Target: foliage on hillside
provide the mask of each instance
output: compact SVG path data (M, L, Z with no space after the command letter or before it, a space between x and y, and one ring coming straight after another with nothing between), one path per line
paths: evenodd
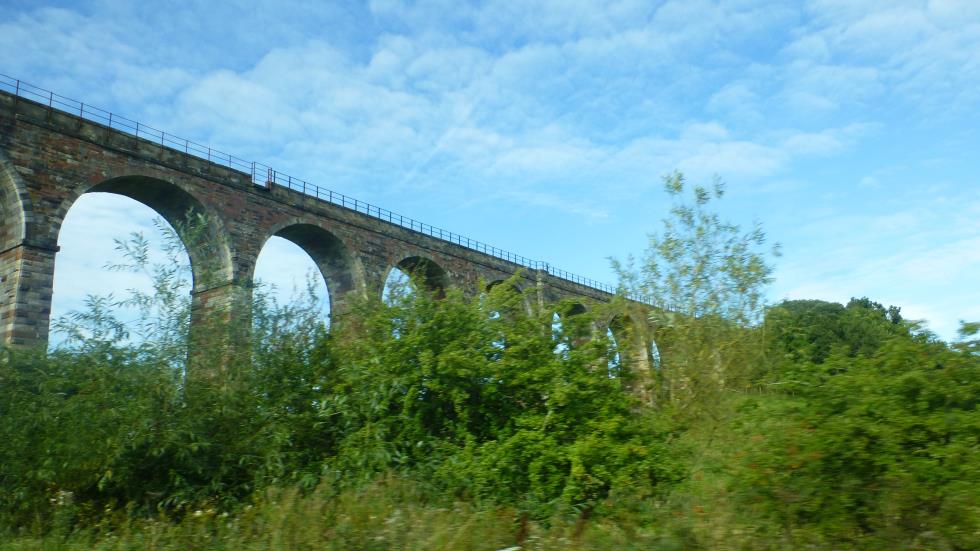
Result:
M627 376L610 368L611 343L601 337L561 353L555 347L592 322L588 313L553 329L551 311L528 311L529 300L507 283L482 296L467 298L454 291L438 300L423 291L406 294L391 304L362 302L350 322L329 333L305 305L274 308L259 294L250 356L229 367L222 378L184 377L184 367L148 343L124 341L124 334L97 330L117 324L103 307L77 317L73 345L45 355L9 351L0 367L0 436L6 444L0 451L0 517L9 528L47 530L61 525L90 524L121 510L137 517L169 516L177 519L194 510L236 511L269 487L355 489L385 475L412 481L435 499L464 499L477 505L511 507L529 519L586 514L614 492L651 498L683 476L683 465L666 444L673 434L669 419L640 408L625 388ZM201 370L221 357L193 356L188 371Z

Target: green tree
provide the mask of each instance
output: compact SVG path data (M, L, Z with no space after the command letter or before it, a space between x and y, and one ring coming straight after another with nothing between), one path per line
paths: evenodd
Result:
M395 298L389 305L373 302L362 305L357 324L347 324L337 346L338 382L324 396L323 417L343 428L337 455L326 459L326 465L339 481L368 477L392 470L427 481L439 492L516 506L537 517L596 505L616 487L651 494L677 478L682 470L663 442L669 437L669 424L641 414L623 379L610 376L607 367L610 345L603 337L584 342L574 338L594 320L586 312L552 329L552 309L526 311L527 297L513 290L512 282L494 287L488 295L469 299L452 289L442 299L421 290Z
M890 335L872 352L839 345L818 365L803 361L801 368L781 372L770 387L774 393L750 398L743 403L736 429L745 445L733 484L741 507L769 532L766 539L797 538L795 546L817 543L831 547L879 548L897 544L914 548L973 549L980 524L980 504L975 489L980 480L980 361L967 351L909 333Z
M613 261L624 289L656 306L651 315L662 359L660 378L660 395L681 408L696 410L718 402L718 393L729 387L744 384L761 351L757 336L750 330L762 320L765 288L771 280L772 267L767 260L764 232L758 224L744 232L738 225L725 221L711 209L712 203L724 197L724 186L717 178L710 187L688 186L682 173L674 172L664 177L664 189L674 203L660 233L649 235L649 244L638 269L633 258L626 265ZM773 247L770 252L777 256L779 247Z

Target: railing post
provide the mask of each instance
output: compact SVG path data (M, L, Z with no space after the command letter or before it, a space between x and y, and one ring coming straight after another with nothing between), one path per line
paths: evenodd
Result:
M19 93L21 81L19 79L15 79L15 103L14 101L15 111L19 103L19 99L20 95Z

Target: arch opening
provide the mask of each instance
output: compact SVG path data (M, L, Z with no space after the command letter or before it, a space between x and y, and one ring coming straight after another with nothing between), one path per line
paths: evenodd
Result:
M411 296L415 291L415 287L412 283L410 276L400 268L396 266L389 270L389 271L382 290L382 301L387 304L392 305Z
M265 322L268 316L289 311L299 311L314 319L321 321L328 325L330 320L331 302L330 289L319 267L310 254L297 244L287 239L274 235L267 240L257 256L253 276L253 328Z
M492 292L494 288L496 288L505 283L505 280L499 279L490 282L486 284L484 289L486 293ZM512 287L510 288L516 290Z
M204 320L217 319L212 313L223 312L224 319L230 319L233 273L230 251L220 219L210 214L197 199L178 184L140 175L133 175L109 179L88 187L80 187L44 213L38 213L38 234L31 237L42 244L61 243L62 253L51 259L52 293L48 300L65 295L65 301L58 299L40 314L50 321L39 340L52 345L49 334L52 307L57 315L78 308L78 295L98 295L116 291L112 299L105 298L80 304L94 313L93 308L124 307L128 304L118 304L119 289L127 289L143 295L143 300L132 300L127 303L140 309L140 320L116 326L112 332L89 325L94 334L123 336L132 341L149 340L186 348L192 325ZM101 271L101 258L106 258L104 264L117 264L116 273L143 272L143 279L130 277L129 285L112 279ZM117 241L106 254L96 255L95 250ZM153 253L163 250L164 262L155 261ZM174 362L185 360L174 352ZM74 261L72 250L81 251ZM147 277L151 282L152 291L147 290ZM162 277L167 284L158 285ZM76 301L72 304L72 287ZM127 237L125 228L132 228ZM83 293L85 288L95 292Z
M206 209L196 198L176 184L145 176L127 176L106 180L88 189L85 193L110 193L130 198L155 211L174 230L187 251L190 258L194 291L201 291L230 281L234 278L231 257L223 230L215 217L209 215ZM66 212L75 201L61 206ZM60 225L54 230L60 233Z
M558 312L553 312L551 324L552 341L554 342L553 352L557 355L567 359L571 348L571 343L566 333L562 318Z
M480 300L489 319L494 325L496 337L491 341L490 345L496 352L492 358L499 359L502 353L508 346L507 332L506 325L499 324L510 324L519 320L522 308L528 314L523 294L513 281L500 279L483 285L484 291L480 293Z
M194 285L193 261L179 231L155 209L129 197L114 193L93 192L82 195L70 207L59 224L58 242L61 250L55 257L51 304L51 328L48 341L49 349L95 341L123 344L152 341L158 344L183 349L187 340L190 320L191 290ZM173 361L183 362L182 353L175 351Z
M340 238L328 230L317 225L306 223L293 223L277 229L266 241L258 256L253 279L274 284L275 288L274 298L278 304L299 308L318 319L329 324L334 316L344 311L346 297L357 291L363 284L358 265L349 249Z
M510 280L495 280L485 285L485 291L481 294L486 297L487 304L492 315L508 317L514 316L518 310L523 309L525 314L531 315L530 308L525 295L520 288Z
M606 366L608 378L619 378L622 374L623 365L619 342L612 327L607 327L605 336L608 343L607 358L607 362Z
M553 313L551 326L553 338L555 342L555 352L566 357L571 349L582 345L591 338L594 327L590 319L578 317L587 312L585 305L574 302L564 301L559 303Z
M660 351L658 346L655 340L651 339L649 352L650 354L651 367L656 371L660 371L662 367L662 359Z
M449 278L447 272L438 264L430 259L417 256L412 256L403 259L390 269L385 282L382 299L389 301L395 296L404 296L421 289L433 294L437 298L443 298L449 285Z

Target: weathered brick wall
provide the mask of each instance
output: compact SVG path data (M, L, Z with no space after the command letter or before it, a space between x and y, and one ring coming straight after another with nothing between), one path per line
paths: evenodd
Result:
M219 166L202 159L0 92L0 202L4 220L0 225L0 279L0 343L43 344L47 339L54 260L59 232L68 209L85 192L104 191L126 195L148 205L180 231L189 213L207 223L184 236L194 273L195 320L207 317L209 310L225 311L249 294L257 256L270 236L279 235L296 243L310 254L328 283L333 312L342 313L351 294L379 295L390 270L397 265L409 266L420 260L434 264L447 283L475 292L482 285L507 278L520 270L525 287L537 287L539 300L548 302L568 297L609 300L606 293L539 272L281 187L268 188L253 184L250 175Z

